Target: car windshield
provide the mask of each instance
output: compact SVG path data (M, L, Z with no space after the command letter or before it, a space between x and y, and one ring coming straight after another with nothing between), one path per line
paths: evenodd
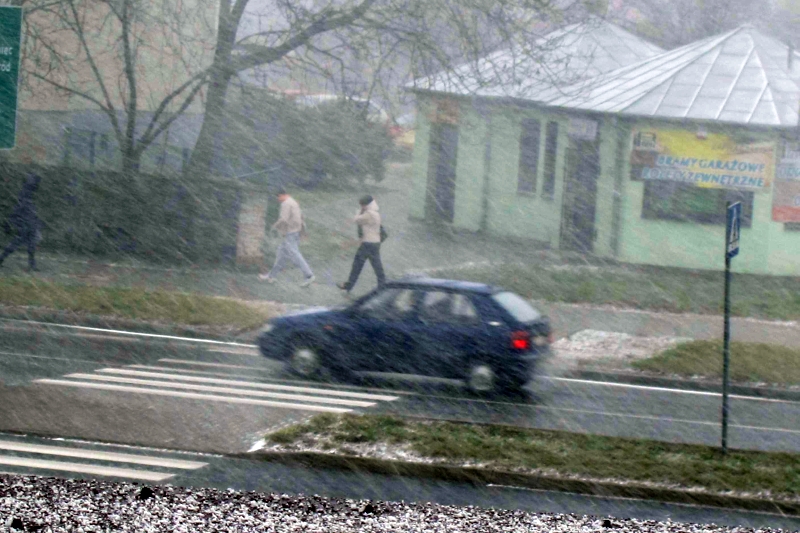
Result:
M541 318L540 313L533 308L529 303L517 294L510 292L500 292L491 297L496 302L515 319L522 323L528 323L533 322Z

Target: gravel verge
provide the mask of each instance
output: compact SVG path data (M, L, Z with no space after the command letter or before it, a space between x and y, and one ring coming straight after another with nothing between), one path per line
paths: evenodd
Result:
M533 513L468 507L326 498L317 496L275 494L209 489L190 489L167 486L144 487L134 484L87 480L68 480L43 477L0 475L0 531L74 532L78 533L133 532L277 532L445 532L594 533L608 530L649 533L673 532L738 533L781 531L773 529L730 528L717 526L566 514Z

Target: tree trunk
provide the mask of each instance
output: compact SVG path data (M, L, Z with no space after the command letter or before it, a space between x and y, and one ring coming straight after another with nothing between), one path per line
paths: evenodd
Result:
M124 176L131 176L139 172L141 156L140 152L131 146L125 146L121 151L121 169Z
M184 170L184 175L193 179L206 177L211 173L215 147L215 141L222 130L222 125L224 118L224 109L227 90L231 77L229 73L216 71L212 76L208 89L204 120L195 146L190 158L189 163Z
M235 72L229 68L232 58L233 45L241 17L248 0L236 0L235 6L231 6L231 0L220 0L219 15L217 33L217 39L208 88L204 120L194 149L191 156L189 163L184 170L184 176L194 179L206 177L210 174L214 156L215 141L222 127L226 94L229 83Z

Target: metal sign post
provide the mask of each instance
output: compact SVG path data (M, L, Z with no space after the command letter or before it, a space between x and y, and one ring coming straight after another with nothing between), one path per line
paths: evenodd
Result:
M722 428L721 445L723 453L727 453L727 447L729 404L728 390L729 386L730 335L730 284L731 276L730 267L732 258L738 254L742 207L741 202L729 203L727 207L726 229L725 266L724 299L724 321L723 344L723 379L722 402Z

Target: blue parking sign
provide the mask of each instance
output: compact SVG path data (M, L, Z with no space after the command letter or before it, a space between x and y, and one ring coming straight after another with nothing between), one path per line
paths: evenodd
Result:
M741 221L742 206L741 202L736 202L729 205L727 209L726 238L726 257L731 258L737 255L739 251L739 245Z

